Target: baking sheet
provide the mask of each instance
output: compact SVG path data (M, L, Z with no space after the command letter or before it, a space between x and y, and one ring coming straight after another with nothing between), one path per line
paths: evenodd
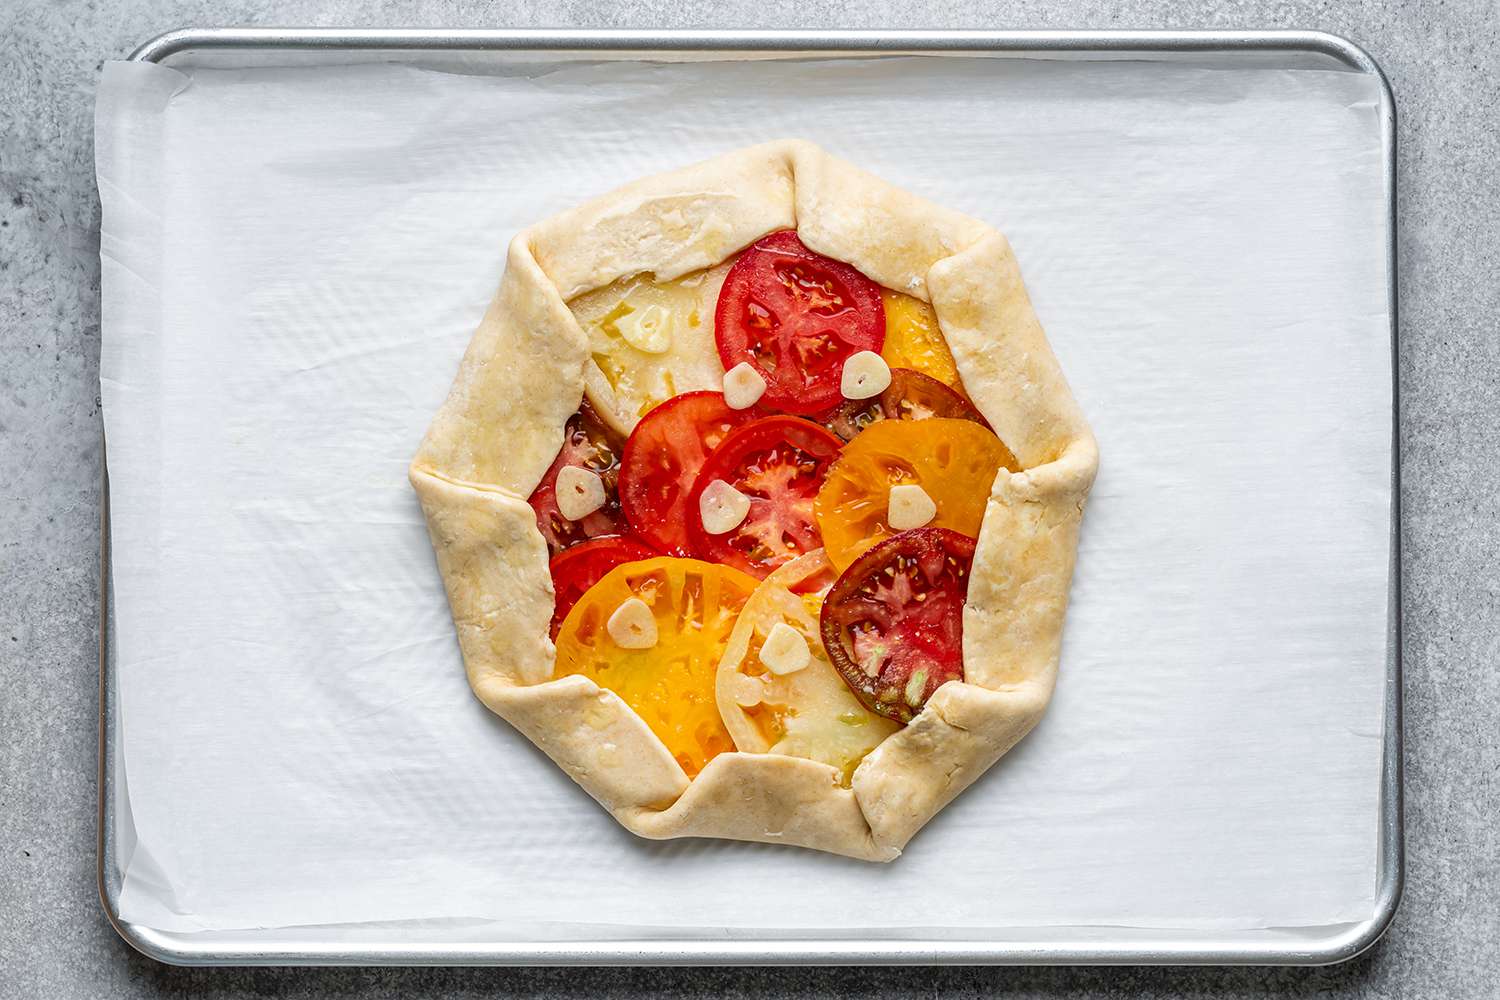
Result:
M674 66L576 63L472 77L393 66L235 72L110 65L101 95L99 140L106 285L103 378L112 493L121 734L136 847L123 853L122 918L167 931L461 917L522 941L609 928L677 936L751 936L772 932L917 936L1046 925L1194 928L1311 927L1369 918L1374 905L1389 546L1389 366L1378 83L1355 73L913 58ZM1042 726L886 868L752 845L635 842L468 694L404 466L496 281L504 242L521 225L629 178L786 133L805 135L904 186L999 225L1014 241L1044 324L1099 435L1106 460L1086 524L1057 700Z

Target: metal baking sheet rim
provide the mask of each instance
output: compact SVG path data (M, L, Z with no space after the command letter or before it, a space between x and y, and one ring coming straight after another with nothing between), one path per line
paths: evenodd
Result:
M385 51L408 54L438 51L577 51L625 53L720 51L785 53L831 52L1060 53L1300 53L1326 56L1379 80L1385 173L1387 279L1392 343L1392 521L1379 872L1375 910L1369 918L1318 937L1289 932L1285 941L1173 940L1102 934L1089 940L953 941L830 939L685 940L681 939L544 942L380 943L328 941L273 948L258 942L206 942L191 934L168 932L121 920L113 806L116 684L111 656L109 495L106 471L102 496L97 880L105 916L125 941L150 958L177 965L565 965L988 964L1325 965L1350 960L1371 947L1392 923L1404 885L1399 403L1395 201L1395 101L1384 72L1364 50L1344 38L1316 31L692 31L193 28L166 32L137 48L131 60L157 62L194 50Z

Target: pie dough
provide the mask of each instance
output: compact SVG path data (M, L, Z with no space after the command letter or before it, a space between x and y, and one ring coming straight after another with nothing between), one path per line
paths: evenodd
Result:
M778 141L639 181L522 231L511 243L500 287L463 358L455 382L411 465L410 476L424 509L472 688L481 701L533 741L630 831L647 838L698 836L791 844L873 861L892 861L922 826L1034 727L1049 701L1056 677L1063 621L1085 499L1097 471L1097 447L1033 312L1009 243L993 228L910 195L803 141ZM932 304L968 395L1025 469L998 474L985 509L963 615L965 680L940 687L910 724L885 739L859 764L847 788L831 764L781 754L733 752L717 755L692 782L655 734L617 695L578 675L553 680L554 648L548 636L553 604L547 549L526 499L560 450L565 422L585 395L610 413L588 338L567 302L643 273L662 283L714 267L765 234L792 227L813 251L847 262L877 283Z

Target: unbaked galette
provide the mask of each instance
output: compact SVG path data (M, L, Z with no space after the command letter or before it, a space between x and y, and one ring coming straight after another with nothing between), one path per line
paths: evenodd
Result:
M464 356L454 385L411 465L475 695L532 740L631 831L649 838L700 836L792 844L880 862L894 859L919 828L1031 729L1051 698L1083 504L1097 468L1097 448L1034 315L1008 242L992 228L904 193L802 141L763 145L635 183L521 232L511 244L499 290Z

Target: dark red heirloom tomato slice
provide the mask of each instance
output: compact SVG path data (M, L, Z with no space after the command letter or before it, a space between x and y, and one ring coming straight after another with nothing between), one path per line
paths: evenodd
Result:
M894 368L889 387L876 397L863 400L846 400L818 419L847 442L869 425L883 419L924 419L932 417L966 419L987 427L988 423L972 404L948 386L930 376L908 369Z
M768 386L760 404L769 409L804 415L819 414L841 401L840 383L844 362L852 354L861 350L880 351L885 337L885 315L879 287L851 266L809 251L791 229L766 236L747 249L730 269L720 290L715 319L715 340L725 370L748 361L765 379Z
M617 487L623 441L608 427L585 399L578 412L567 420L562 448L528 500L535 511L539 528L552 555L590 538L621 533L621 508ZM567 520L559 511L556 500L556 482L560 470L567 465L578 466L597 473L605 484L606 502L601 509L576 522Z
M709 453L734 429L761 415L755 409L735 410L726 405L721 392L697 391L674 396L648 412L636 426L625 445L620 474L620 504L627 522L643 540L670 556L692 555L687 530L688 495Z
M763 580L775 568L822 545L814 514L814 502L827 470L842 445L840 439L811 421L789 416L773 416L755 420L730 433L709 456L697 478L687 505L687 524L695 553L706 561L729 565ZM723 480L750 499L750 511L741 524L725 534L711 535L704 529L699 505L702 493L713 480Z
M582 595L612 569L625 563L652 558L658 554L645 544L628 537L601 537L574 546L552 558L550 568L555 595L555 607L550 629L551 635L555 638L564 619Z
M871 548L848 567L828 593L821 611L820 632L832 663L861 702L871 711L904 724L913 719L936 689L949 680L962 680L962 613L976 540L948 529L930 526L902 532Z

